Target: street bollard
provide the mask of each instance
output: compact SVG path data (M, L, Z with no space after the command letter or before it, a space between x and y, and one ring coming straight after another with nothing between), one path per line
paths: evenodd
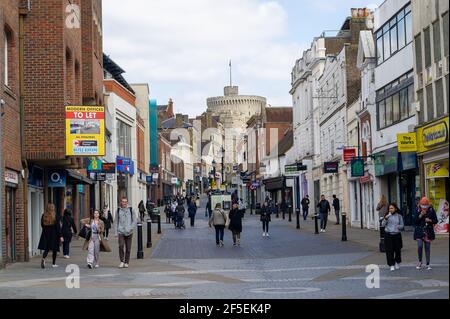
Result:
M289 207L289 220L287 221L292 222L292 207Z
M276 218L279 218L279 213L280 207L277 207L276 212Z
M161 234L161 215L158 215L158 229L157 233L160 234Z
M379 251L383 253L385 252L385 227L381 226L382 220L381 218L380 223L380 238L379 247Z
M151 229L151 218L148 218L147 221L147 248L153 247L152 246Z
M138 244L137 259L142 259L144 258L143 245L143 227L142 222L140 222L137 224L138 230Z
M296 208L296 224L297 222L296 228L299 229L300 229L300 209L298 208Z
M318 225L318 215L316 212L314 216L315 228L315 234L319 234Z
M342 212L342 241L347 241L346 224L346 213L344 212Z

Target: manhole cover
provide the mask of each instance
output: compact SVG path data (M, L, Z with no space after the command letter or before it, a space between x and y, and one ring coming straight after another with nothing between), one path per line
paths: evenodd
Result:
M320 288L316 288L296 287L288 287L286 288L259 288L250 290L250 292L255 293L276 294L290 294L307 293L316 292L321 290Z

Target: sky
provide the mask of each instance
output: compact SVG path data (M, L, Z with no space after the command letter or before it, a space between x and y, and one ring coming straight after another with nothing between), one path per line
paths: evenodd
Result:
M324 30L338 30L350 13L350 8L381 5L382 0L200 0L129 0L125 6L123 0L108 0L103 2L103 28L104 52L127 72L123 75L129 83L148 83L150 88L150 99L157 99L158 105L167 104L170 97L174 100L174 112L188 114L192 117L202 114L206 109L206 98L223 95L223 87L230 84L229 62L232 61L233 85L239 86L240 94L265 96L269 105L276 106L292 106L292 100L289 93L292 67L305 49L309 48L313 38L320 35Z

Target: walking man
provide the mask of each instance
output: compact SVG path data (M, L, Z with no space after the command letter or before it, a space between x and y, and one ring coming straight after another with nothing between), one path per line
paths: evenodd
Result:
M340 202L336 195L333 195L333 202L332 204L334 208L336 217L336 224L334 225L338 225L340 224L339 221L340 204Z
M320 225L321 229L320 232L325 232L327 224L328 215L331 210L329 202L325 199L325 195L321 195L321 200L317 206L319 209L319 214L321 222Z
M138 216L133 211L132 207L128 207L128 199L124 197L121 199L120 208L118 208L116 218L116 234L119 240L119 249L120 263L119 268L128 268L129 264L131 251L133 232L135 228Z
M309 212L309 206L310 204L309 195L306 195L302 200L301 202L303 217L303 218L306 222Z

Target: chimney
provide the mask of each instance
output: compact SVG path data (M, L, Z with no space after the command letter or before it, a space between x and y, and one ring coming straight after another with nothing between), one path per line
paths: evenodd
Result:
M167 112L167 117L170 118L174 117L173 106L173 102L172 98L170 98L168 103Z

